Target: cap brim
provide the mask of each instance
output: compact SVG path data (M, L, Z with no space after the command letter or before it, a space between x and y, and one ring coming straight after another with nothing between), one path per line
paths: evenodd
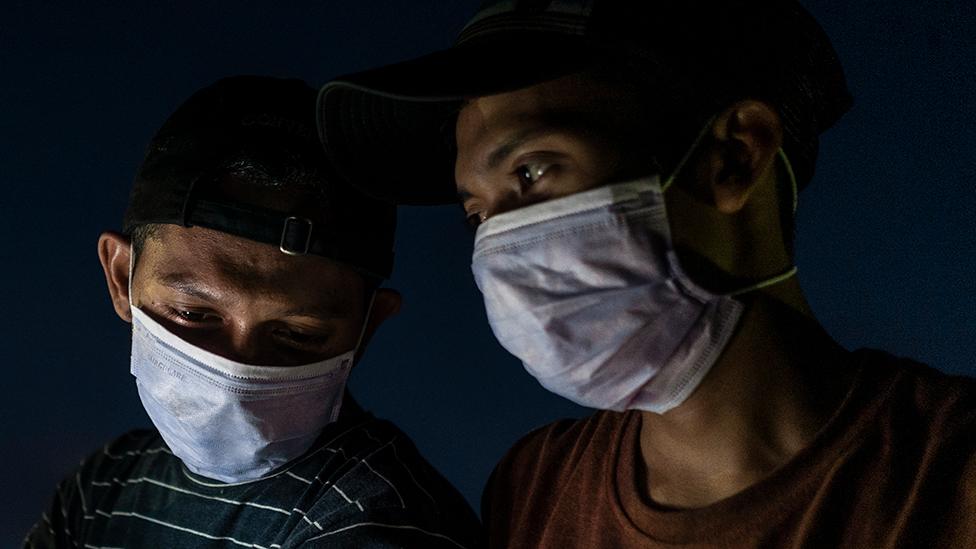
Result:
M536 32L530 34L514 33L459 46L400 63L340 77L321 88L318 101L318 120L320 137L337 171L350 182L375 198L413 205L445 204L456 201L454 178L454 120L464 100L514 90L580 70L595 61L595 52L575 36Z

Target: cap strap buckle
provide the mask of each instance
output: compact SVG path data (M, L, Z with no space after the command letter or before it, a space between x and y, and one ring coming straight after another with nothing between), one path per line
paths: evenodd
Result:
M313 222L309 219L291 216L285 219L282 230L279 247L280 251L286 254L295 256L308 254L312 236Z

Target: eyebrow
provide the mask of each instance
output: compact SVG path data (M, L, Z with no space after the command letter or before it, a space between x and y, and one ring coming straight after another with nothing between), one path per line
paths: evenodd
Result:
M154 274L163 285L186 295L216 302L219 293L209 285L201 282L193 271L170 271L166 265L161 265L155 269ZM226 258L220 257L215 257L215 266L226 280L235 287L260 291L272 285L268 275L250 270L241 266Z
M204 300L211 301L216 301L216 295L210 288L192 281L192 274L175 273L165 273L159 275L159 282L163 285L182 294Z
M161 284L182 294L210 302L219 301L216 293L208 286L195 282L191 274L176 272L158 274ZM278 313L282 316L302 316L329 319L340 319L349 317L353 312L352 303L347 299L336 299L334 304L330 306L314 305L303 305Z
M511 136L492 150L489 154L485 165L487 170L494 170L500 165L518 149L527 143L540 138L546 135L560 131L563 128L545 125L540 125L535 127L526 129L518 132Z
M485 166L489 171L495 169L501 164L519 148L527 143L553 134L585 132L592 128L593 122L586 114L571 110L557 110L544 113L534 118L536 123L531 127L519 131L509 136L489 153Z
M350 303L343 302L336 307L314 306L303 306L281 312L281 316L290 317L311 317L321 319L346 319L352 316L353 312L352 307Z

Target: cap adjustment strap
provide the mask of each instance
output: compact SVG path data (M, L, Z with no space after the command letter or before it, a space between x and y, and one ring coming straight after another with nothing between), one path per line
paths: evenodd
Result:
M304 255L308 254L312 237L312 232L314 225L312 221L308 219L293 216L285 219L283 224L279 246L280 251L288 255Z
M291 256L316 255L344 263L367 274L383 279L388 278L392 270L393 258L392 249L388 252L379 252L367 245L345 245L352 243L339 241L329 236L332 230L314 231L315 225L312 220L246 204L204 200L195 201L189 211L185 226L199 226L273 245L277 244L281 252ZM161 222L174 222L167 220Z

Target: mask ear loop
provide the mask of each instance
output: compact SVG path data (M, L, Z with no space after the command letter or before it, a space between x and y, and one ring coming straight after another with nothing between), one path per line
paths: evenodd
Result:
M669 176L660 186L663 194L675 181L685 167L716 119L717 115L710 117ZM733 297L774 285L796 275L799 269L795 265L780 274L746 287L726 294L728 297ZM789 180L792 197L792 215L795 216L798 204L798 186L793 168L784 150L780 147L776 152L777 157L782 163Z
M795 216L798 204L798 185L792 165L788 157L783 149L779 148L777 151L777 156L782 163L789 180L792 196L792 214Z
M357 360L361 353L361 346L370 317L376 294L375 288L370 295L369 302L355 347L351 350L352 356L349 362L351 363L350 370L357 364ZM345 387L340 398L333 408L332 415L332 422L336 421L342 409L346 402L347 397L351 398L348 387Z
M730 297L734 297L740 295L765 288L779 283L796 275L799 269L795 265L782 273L744 288L725 294ZM780 147L777 151L777 156L781 161L788 177L792 194L792 214L795 218L798 202L798 186L792 166L784 150Z
M682 171L699 145L717 117L716 115L709 118L668 178L661 185L662 192L666 191L675 181L677 177ZM792 196L792 213L795 215L798 205L798 185L792 165L784 150L780 146L775 153L782 163L789 180Z
M359 335L356 345L353 350L358 355L360 348L367 327L369 323L376 295L376 290L374 289L371 293L369 301Z
M133 303L132 294L132 289L134 269L134 251L131 240L129 244L130 250L129 264L128 271L128 278L127 283L128 293L127 297L130 305L130 309L134 307Z
M683 170L718 116L714 115L709 118L679 161L677 165L668 177L661 185L662 193L666 191L675 181L677 177Z

